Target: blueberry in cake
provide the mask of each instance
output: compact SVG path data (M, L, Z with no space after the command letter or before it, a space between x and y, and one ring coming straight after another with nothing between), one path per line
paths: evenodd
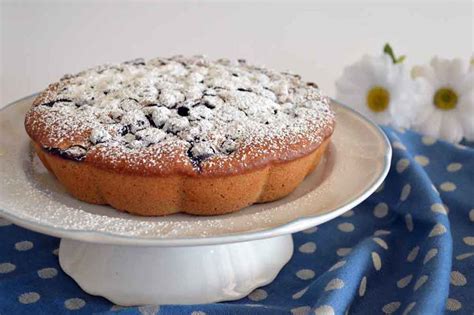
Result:
M318 164L332 135L335 123L328 99L315 84L303 81L298 75L283 73L247 64L245 60L231 61L224 59L212 61L200 56L190 57L176 56L171 58L139 59L114 65L103 65L72 75L66 75L58 82L52 84L36 98L25 119L26 130L40 159L75 198L95 204L108 204L117 209L140 215L162 215L183 212L199 215L216 215L235 211L254 203L267 202L281 198L293 191Z

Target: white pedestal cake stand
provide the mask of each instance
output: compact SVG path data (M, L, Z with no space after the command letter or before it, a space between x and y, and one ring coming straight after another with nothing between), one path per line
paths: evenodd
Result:
M391 155L390 143L379 128L353 111L334 102L333 106L337 116L337 125L330 147L321 164L290 196L275 202L252 206L233 214L211 217L198 217L181 214L156 218L139 217L117 212L109 207L86 204L70 197L61 186L43 167L33 153L23 126L23 118L34 97L27 97L1 109L0 122L0 215L25 228L61 238L59 257L61 266L87 293L103 296L119 305L170 304L196 304L238 299L244 297L257 287L270 283L292 256L293 246L291 234L320 224L339 216L364 200L379 187L389 170Z

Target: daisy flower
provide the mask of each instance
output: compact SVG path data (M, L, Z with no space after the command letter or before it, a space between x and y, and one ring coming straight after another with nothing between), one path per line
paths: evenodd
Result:
M456 143L462 140L463 137L470 141L474 141L474 68L467 62L460 59L447 60L434 57L429 65L413 67L412 75L418 83L418 87L417 115L413 125L414 129L426 135L439 138Z
M390 46L386 44L383 55L377 56L365 56L360 60L354 64L345 68L342 77L336 81L336 99L341 102L355 109L367 117L378 123L386 125L393 125L397 127L408 128L411 124L413 115L414 85L409 73L402 62L404 57L396 58Z

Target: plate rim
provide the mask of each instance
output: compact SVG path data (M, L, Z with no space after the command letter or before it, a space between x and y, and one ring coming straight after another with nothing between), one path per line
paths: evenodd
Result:
M281 236L298 232L322 224L339 216L358 205L366 199L380 186L387 176L391 166L392 148L389 140L383 129L371 120L350 107L330 97L331 102L349 111L364 121L374 129L382 139L385 147L383 158L383 168L381 172L363 192L342 206L327 213L308 216L298 218L284 224L272 228L248 232L242 232L209 237L179 238L150 238L135 236L128 236L115 234L102 231L66 229L41 223L18 216L6 211L5 209L0 208L0 216L7 219L16 225L37 232L55 237L73 239L80 241L95 243L115 245L149 246L168 247L214 245L250 241ZM0 108L0 112L20 102L38 95L38 93L34 93L12 102Z

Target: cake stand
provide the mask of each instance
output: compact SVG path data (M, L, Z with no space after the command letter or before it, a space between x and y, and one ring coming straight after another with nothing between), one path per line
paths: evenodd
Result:
M61 238L59 257L61 267L69 275L88 293L102 296L119 305L170 304L196 304L241 299L257 287L270 283L292 256L294 246L290 234L321 224L346 212L364 200L379 187L388 173L391 157L391 148L387 138L378 127L347 107L333 102L332 106L336 113L337 125L328 150L318 168L289 196L276 202L254 205L233 214L210 217L199 217L181 214L155 218L134 216L118 212L110 207L86 204L70 197L56 180L47 172L33 152L23 126L24 114L31 105L34 95L9 104L0 111L0 215L25 228Z

